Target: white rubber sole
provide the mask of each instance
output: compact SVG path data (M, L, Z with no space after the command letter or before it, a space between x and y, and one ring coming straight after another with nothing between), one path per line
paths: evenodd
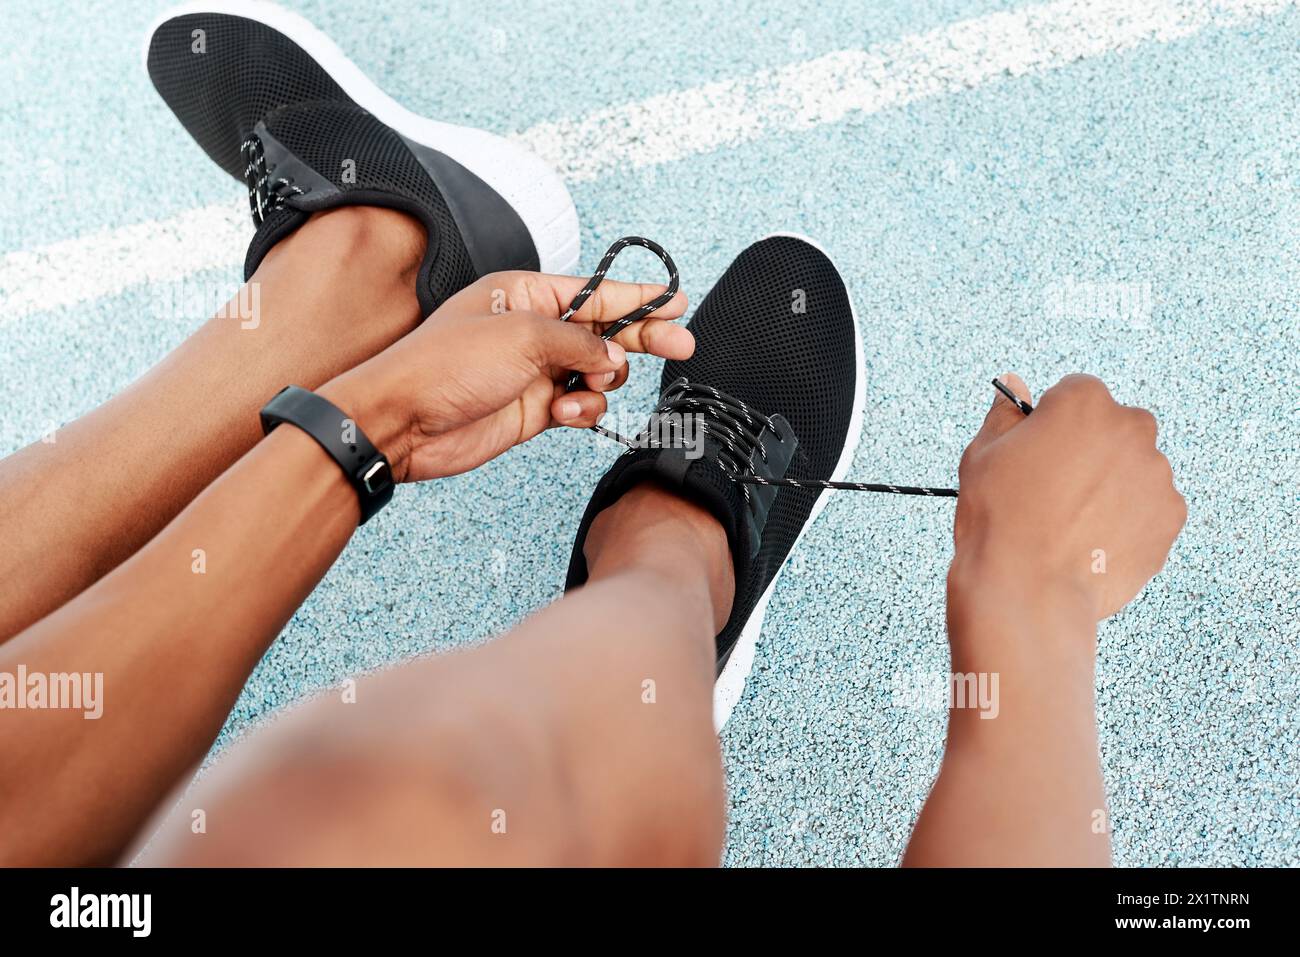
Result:
M784 569L797 549L803 537L819 516L829 500L831 492L822 490L807 520L782 564L761 596L742 631L735 647L715 685L713 702L714 728L720 732L743 694L747 679L752 670L757 645L768 604ZM865 357L859 320L850 293L850 304L854 330L856 379L853 406L844 448L830 479L840 482L846 478L859 443L865 409ZM816 241L797 233L775 233L763 238L785 237L797 239L817 249L833 262L833 257Z
M409 111L384 93L350 60L333 41L303 17L264 0L201 0L172 8L153 21L145 37L141 60L146 66L150 40L160 24L177 16L198 13L221 13L258 21L285 35L316 60L358 105L404 136L448 156L480 178L509 203L523 221L538 252L541 272L571 275L577 268L580 250L579 222L570 194L557 173L537 155L504 138L482 130L430 120Z

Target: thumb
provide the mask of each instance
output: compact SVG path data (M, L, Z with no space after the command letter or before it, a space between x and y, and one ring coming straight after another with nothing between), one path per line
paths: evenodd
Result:
M522 347L540 370L556 369L590 373L604 373L618 371L626 362L626 351L615 342L603 340L585 324L562 322L529 313L521 324L523 340Z
M981 428L971 443L972 452L992 442L1024 420L1026 415L1001 392L997 392ZM999 375L999 380L1021 399L1027 402L1032 402L1031 394L1027 386L1019 376L1013 373Z

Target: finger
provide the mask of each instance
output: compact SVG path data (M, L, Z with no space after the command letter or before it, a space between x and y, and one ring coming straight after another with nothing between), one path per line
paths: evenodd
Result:
M1095 376L1081 373L1073 373L1063 377L1060 381L1045 391L1039 401L1040 408L1046 402L1050 407L1060 403L1075 407L1086 405L1109 408L1117 404L1104 382Z
M691 357L695 348L695 338L689 329L662 318L649 318L632 324L614 336L614 340L624 346L627 351L654 355L666 359L683 360Z
M616 372L583 374L582 380L585 386L592 391L606 393L611 392L619 388L627 381L629 374L629 364L626 363Z
M602 374L616 371L626 363L626 351L617 343L604 341L586 326L567 323L559 323L533 313L515 313L512 319L517 341L516 346L528 356L540 371L565 370Z
M1025 420L1026 416L1019 408L1000 392L996 392L993 402L979 431L971 444L972 450L990 443ZM1007 373L997 378L1023 401L1032 402L1030 391L1022 379L1014 373Z
M513 311L530 311L554 320L566 311L571 301L587 285L587 278L554 275L518 270L492 273L482 277L447 300L437 311L438 318L450 318L489 312L503 316ZM573 320L583 324L595 323L610 324L666 291L666 286L605 280L589 298ZM684 293L678 292L673 299L650 315L670 320L684 315L687 305Z
M552 425L580 428L588 428L596 423L599 417L605 413L607 406L605 396L595 392L575 391L556 397L551 404Z
M1156 419L1150 411L1139 407L1124 406L1135 431L1149 444L1155 447L1158 435L1158 424Z
M630 374L630 364L626 364L615 372L615 377L612 383L603 390L605 392L612 392L622 387L628 379Z
M667 286L659 284L632 283L606 279L591 295L570 321L603 324L613 323L634 310L666 292ZM534 274L533 288L530 292L530 298L537 301L530 307L546 315L548 311L541 303L546 294L543 290L549 291L551 308L556 319L566 310L575 296L586 286L588 279L579 277ZM686 312L687 302L685 294L679 290L668 302L647 317L669 320L679 318Z
M615 379L616 373L614 372L606 373L594 373L584 374L581 379L583 386L592 391L603 392L608 390L611 386Z

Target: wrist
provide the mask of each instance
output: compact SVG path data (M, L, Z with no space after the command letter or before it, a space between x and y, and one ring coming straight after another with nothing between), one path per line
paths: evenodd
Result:
M349 417L356 426L388 460L395 483L404 481L408 470L410 449L410 418L404 390L385 381L375 369L366 369L372 363L367 363L326 383L317 392Z
M990 659L1012 663L1029 662L1036 666L1046 659L1075 667L1087 661L1089 675L1095 656L1096 616L1085 586L1036 563L1034 555L965 542L954 557L947 579L948 627L955 670L986 669Z

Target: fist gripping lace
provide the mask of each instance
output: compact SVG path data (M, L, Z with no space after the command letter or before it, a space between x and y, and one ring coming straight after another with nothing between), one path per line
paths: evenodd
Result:
M932 487L790 478L769 479L741 470L755 449L764 455L759 439L762 429L776 430L769 418L756 412L745 403L710 386L693 383L682 377L672 382L663 394L654 415L673 413L702 413L701 431L712 436L719 445L719 464L732 480L741 484L816 489L860 491L933 497L958 497L957 489ZM559 321L568 321L598 288L618 254L628 246L641 246L656 254L668 270L669 282L665 291L613 323L600 336L608 341L633 322L642 320L672 299L679 287L679 274L674 262L664 249L652 241L639 237L624 237L612 244L601 259L596 271L571 302ZM632 439L596 424L591 430L631 448L644 447L640 439ZM1033 408L997 379L992 384L1027 416ZM580 377L575 371L568 379L567 390L575 388Z

